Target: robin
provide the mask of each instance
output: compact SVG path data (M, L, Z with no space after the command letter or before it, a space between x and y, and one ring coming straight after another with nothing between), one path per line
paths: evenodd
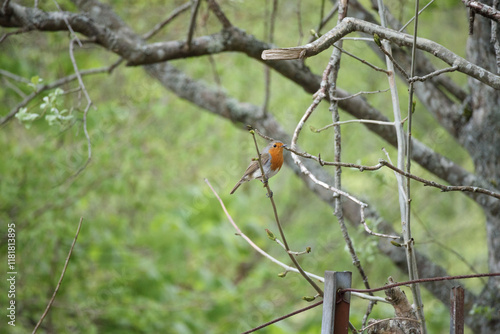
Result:
M287 146L279 141L273 141L262 151L261 155L261 159L262 165L266 179L268 179L277 174L281 168L283 163L283 148ZM240 180L234 187L230 193L233 194L238 188L242 184L249 181L254 179L258 179L262 181L262 175L258 160L254 160L248 167Z

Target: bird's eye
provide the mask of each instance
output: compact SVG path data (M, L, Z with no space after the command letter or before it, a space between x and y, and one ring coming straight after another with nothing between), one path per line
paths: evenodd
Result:
M275 143L273 147L277 147L277 145Z

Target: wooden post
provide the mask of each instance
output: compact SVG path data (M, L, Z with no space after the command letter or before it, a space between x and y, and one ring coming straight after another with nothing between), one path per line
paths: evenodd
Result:
M450 334L464 334L464 289L460 286L451 288L450 305Z
M325 271L325 285L323 305L323 313L321 334L348 334L349 322L350 292L348 292L341 294L337 292L342 289L351 287L352 273L350 272L341 272Z

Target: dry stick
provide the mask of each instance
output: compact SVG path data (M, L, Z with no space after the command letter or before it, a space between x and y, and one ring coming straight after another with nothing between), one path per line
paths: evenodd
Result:
M60 287L66 271L71 256L79 234L83 220L83 217L81 217L77 228L76 234L74 238L68 254L66 258L65 264L62 271L60 278L51 298L45 310L40 319L36 325L32 333L33 334L35 334L46 316L52 305L55 299L57 293Z
M275 203L273 198L273 194L269 186L267 177L265 175L258 146L255 135L255 131L249 131L252 135L255 145L257 153L260 170L261 170L262 180L267 190L267 193L272 205L276 222L284 245L285 245L287 253L297 269L300 273L318 293L323 298L323 291L304 271L301 267L294 255L290 254L290 249L287 242L285 235L280 222Z

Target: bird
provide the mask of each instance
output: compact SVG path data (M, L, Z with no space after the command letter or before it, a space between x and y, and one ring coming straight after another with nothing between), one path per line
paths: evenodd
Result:
M266 179L268 179L277 174L281 168L283 163L283 148L288 147L280 141L273 141L265 147L260 155L261 159L262 165ZM261 169L259 165L259 161L256 159L249 165L241 179L238 182L231 191L230 194L232 194L238 189L240 185L251 180L256 179L263 181Z

